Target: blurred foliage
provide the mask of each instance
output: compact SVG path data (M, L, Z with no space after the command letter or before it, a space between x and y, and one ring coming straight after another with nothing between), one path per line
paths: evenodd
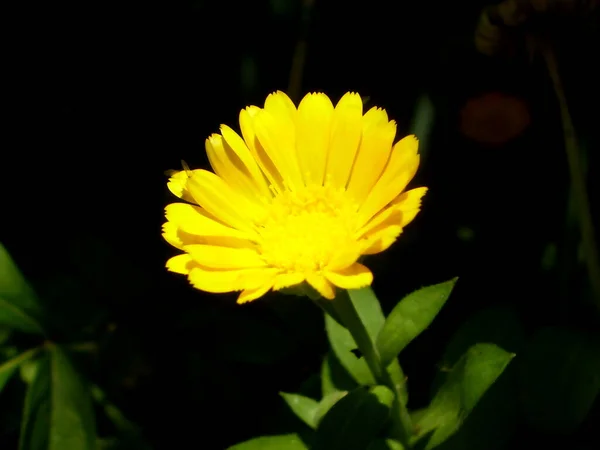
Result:
M221 123L235 124L239 109L287 86L293 53L305 14L301 0L284 0L240 3L191 1L101 4L63 1L37 7L28 4L13 18L20 31L14 35L20 99L10 111L16 137L5 153L11 155L5 192L0 254L0 448L26 450L142 450L194 447L210 449L309 448L318 433L321 446L328 444L340 408L362 399L369 417L389 409L386 388L361 388L365 367L350 339L306 299L276 294L239 308L230 296L205 295L163 269L171 250L160 239L163 206L170 200L163 171L178 167L181 158L206 167L201 143ZM439 437L425 429L444 415L446 431L462 426L438 448L482 449L524 449L555 446L583 450L600 447L596 426L600 417L599 321L580 256L580 238L566 168L558 108L543 64L520 49L508 59L485 59L473 52L473 25L487 2L314 2L308 36L303 91L324 90L333 98L355 89L398 121L398 135L416 131L424 147L422 167L414 183L430 186L422 214L389 251L368 261L376 274L374 287L384 311L371 311L374 328L382 326L400 299L417 288L459 275L461 280L439 316L415 338L393 348L405 372L389 371L397 379L407 377L410 410L425 434L416 443L426 448ZM566 19L559 28L556 44L569 103L582 149L594 216L598 218L598 130L589 106L598 99L597 29L593 15L585 22ZM495 380L473 405L456 394L473 373ZM378 423L371 423L369 449L399 449L399 443L379 437ZM476 356L484 351L497 355L498 366L481 367ZM438 416L426 408L440 391L448 397L436 400ZM517 355L502 373L504 352ZM521 134L502 140L505 129L519 129ZM344 442L364 445L350 433ZM507 97L519 100L500 104L493 100ZM485 127L469 122L485 116ZM352 419L365 424L362 410Z

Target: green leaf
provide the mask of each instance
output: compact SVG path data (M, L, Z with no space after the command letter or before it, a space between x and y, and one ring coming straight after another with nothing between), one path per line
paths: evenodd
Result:
M94 450L96 444L95 421L89 390L73 366L65 352L58 346L53 345L48 348L48 356L43 358L32 382L29 386L26 396L21 433L20 450Z
M376 345L383 364L389 365L409 343L429 326L444 304L452 291L458 278L449 281L423 288L408 295L397 304L388 317L377 338Z
M370 287L354 290L348 290L349 297L358 315L363 323L372 342L375 342L385 323L385 318L379 301ZM397 359L394 358L388 365L387 370L398 389L398 391L404 404L408 402L408 393L405 380L406 378Z
M418 432L416 440L427 436L428 440L424 448L427 450L437 447L458 431L462 424L482 397L502 373L515 355L504 350L496 345L483 343L472 346L450 371L446 380L437 393L428 408L419 414L418 420L415 424Z
M317 429L313 450L334 450L338 449L349 450L364 450L386 424L394 398L394 393L385 386L375 386L370 388L361 387L351 392L336 403L323 418Z
M343 367L334 353L328 352L324 359L321 370L321 393L323 397L339 391L346 392L354 389L359 386L356 382L344 367Z
M47 355L39 360L38 369L34 378L28 388L25 398L19 445L19 450L49 450L49 444L50 415L51 407L51 395L50 362Z
M15 372L23 363L31 358L37 353L38 349L31 349L8 361L7 361L0 365L0 393L8 381Z
M319 404L316 400L297 394L280 392L280 394L294 414L310 427L314 429L316 426L314 419L315 412Z
M297 434L285 434L287 435L268 436L264 436L252 439L229 447L229 450L308 450L309 448Z
M43 334L43 331L37 319L44 316L39 303L36 294L26 281L10 256L2 244L0 244L0 325L4 325L17 330L29 333Z
M504 306L495 306L480 311L472 315L458 330L452 337L446 347L439 365L439 371L433 384L434 392L441 386L447 377L449 369L454 366L470 347L478 343L492 343L512 353L518 353L524 342L524 332L519 318L512 308Z
M373 441L367 450L405 450L405 447L399 442L395 440L389 439L378 439L375 441Z
M366 288L351 290L347 291L350 299L357 313L365 327L370 337L374 342L385 323L385 318L379 301L370 287L364 287Z
M518 406L516 380L516 364L510 364L480 400L457 432L442 445L439 449L448 450L452 449L461 450L497 450L505 448L517 427L518 413ZM437 374L433 384L435 393L446 380L451 370L468 349L479 342L492 343L512 353L519 353L524 340L524 333L518 316L512 308L504 306L486 308L471 316L457 331L448 344L439 366L440 370Z
M348 330L327 314L325 318L326 329L331 348L336 358L342 366L356 383L360 385L375 385L375 380L364 358L352 352L357 350L357 346L352 336Z
M350 332L336 320L326 313L325 321L328 338L333 352L325 361L322 372L322 387L324 396L335 390L348 391L359 385L374 385L375 381L364 358L357 353L358 347ZM348 290L348 296L367 332L373 343L384 325L385 318L378 300L370 287L356 290ZM387 364L387 370L398 389L404 405L408 400L408 393L406 388L405 377L398 361L394 359Z
M576 429L582 422L592 407L600 392L600 344L598 340L579 332L566 329L549 327L538 331L533 337L525 350L523 359L519 366L522 406L527 421L535 427L546 432L566 434Z
M22 381L26 384L31 384L35 377L38 370L40 366L40 359L29 359L20 364L20 377Z
M318 426L322 419L333 406L349 392L346 391L334 391L334 392L322 398L317 407L314 413L314 423Z

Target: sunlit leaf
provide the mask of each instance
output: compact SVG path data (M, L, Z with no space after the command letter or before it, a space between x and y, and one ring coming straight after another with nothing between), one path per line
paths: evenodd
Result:
M368 385L376 383L366 362L358 350L358 347L349 331L339 323L326 314L326 328L329 341L334 354L340 364L356 383L362 385ZM356 290L347 290L350 301L364 325L368 335L374 342L385 322L385 318L378 300L370 287ZM401 387L401 396L407 401L407 395L404 383L399 382L405 378L397 361L389 361L386 365L394 364L388 369L393 378ZM346 385L344 391L351 387Z
M483 396L498 378L515 355L493 344L480 343L472 346L450 371L446 380L436 394L428 408L413 417L418 420L415 424L418 433L416 439L427 438L425 449L433 449L441 444L458 431L462 424Z
M385 386L376 386L369 388L361 387L351 392L335 403L321 421L317 429L313 450L364 450L386 424L394 398L393 392Z
M316 400L297 394L280 392L280 394L294 414L310 427L314 429L316 426L314 419L315 413L319 404Z
M545 328L536 333L526 348L519 366L522 405L526 420L537 428L546 432L569 434L582 423L600 393L600 344L598 340L579 332L558 328Z
M385 323L385 317L381 308L379 301L370 287L348 291L350 299L355 309L366 329L372 341L375 342ZM388 371L395 385L398 386L398 391L404 404L408 402L408 392L406 388L405 376L397 359L393 359L388 365Z
M452 280L423 288L408 295L397 304L390 314L377 338L376 344L382 361L385 365L389 365L409 343L429 326L448 298L457 280Z
M38 318L43 317L43 312L35 293L29 285L2 244L0 244L0 325L4 325L14 329L29 333L44 334Z
M327 314L325 319L327 335L330 343L331 349L339 362L356 383L363 385L375 385L375 380L364 358L360 354L356 354L357 346L350 332Z
M350 299L355 309L366 329L371 339L375 341L385 322L385 317L381 308L379 301L370 287L366 287L361 289L349 290L347 291Z

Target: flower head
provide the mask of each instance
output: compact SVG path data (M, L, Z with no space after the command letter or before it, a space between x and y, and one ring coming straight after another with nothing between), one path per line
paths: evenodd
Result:
M419 166L418 143L414 136L405 137L395 144L396 123L389 120L385 110L373 107L363 115L363 106L360 96L354 92L344 95L335 107L327 96L321 93L307 94L297 108L282 91L268 95L263 108L251 106L240 112L241 136L225 124L206 140L206 150L214 173L206 170L184 170L173 175L168 184L169 190L186 202L167 205L163 235L167 242L185 252L168 260L167 269L187 276L192 285L201 290L216 293L240 291L238 303L254 300L268 292L307 283L327 299L335 297L335 288L354 289L370 285L373 277L369 269L357 261L361 256L378 253L388 248L418 213L422 197L427 189L423 187L404 192Z

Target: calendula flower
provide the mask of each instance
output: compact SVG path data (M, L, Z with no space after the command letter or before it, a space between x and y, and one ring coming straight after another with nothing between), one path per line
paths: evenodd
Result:
M357 261L361 256L379 253L388 248L417 214L426 187L404 191L419 166L418 143L414 136L405 137L395 144L396 123L389 120L385 110L373 107L363 115L363 104L358 93L346 93L335 106L325 94L313 93L305 96L297 108L283 91L268 95L263 108L252 106L242 110L239 117L241 136L225 124L206 140L206 149L213 172L205 170L184 170L173 175L168 184L170 191L187 203L174 203L167 206L163 235L168 242L184 252L168 260L167 269L186 275L193 286L201 290L216 293L241 291L237 303L243 303L260 297L269 291L292 287L306 282L327 299L335 298L335 288L354 289L370 285L373 277L369 269Z

